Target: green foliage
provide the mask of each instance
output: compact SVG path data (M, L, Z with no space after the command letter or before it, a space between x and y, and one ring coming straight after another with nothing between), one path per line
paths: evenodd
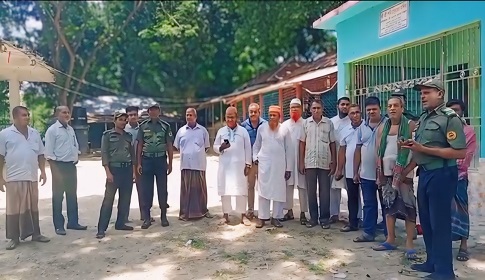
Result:
M1 24L6 38L32 47L43 56L50 65L68 75L57 74L56 84L60 86L60 90L48 85L36 85L46 99L55 98L57 104L72 105L79 99L109 93L81 82L85 80L117 91L161 98L175 104L228 93L259 74L272 68L281 62L295 57L302 60L310 60L322 52L335 51L335 39L331 34L311 28L311 24L327 8L333 8L346 1L198 1L108 1L98 2L78 1L74 2L60 1L0 1L0 18L8 20ZM42 30L27 30L25 23L32 18L42 21ZM11 38L17 26L23 29L24 38Z

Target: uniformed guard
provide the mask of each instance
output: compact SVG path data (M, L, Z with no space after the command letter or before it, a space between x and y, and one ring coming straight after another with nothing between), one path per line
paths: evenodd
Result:
M154 104L148 108L149 118L140 124L138 132L137 156L138 162L137 172L141 175L141 182L143 190L144 203L142 211L144 220L141 229L148 229L151 225L151 219L150 210L153 204L154 186L154 177L156 177L158 199L161 212L161 223L163 227L169 226L166 214L168 206L167 201L168 194L167 189L167 176L172 172L173 149L173 136L170 125L159 118L161 112L159 104Z
M419 117L415 115L410 111L405 108L406 106L406 93L403 89L399 89L397 90L391 94L391 97L397 97L402 99L404 104L404 110L403 115L407 118L413 121L418 121ZM388 118L389 118L388 114L384 115Z
M445 107L444 97L445 91L441 79L433 79L413 87L421 93L421 98L425 111L420 117L416 126L414 139L403 140L399 143L402 148L410 148L413 152L413 160L418 166L418 174L419 178L417 195L419 216L426 248L427 258L426 262L419 264L413 264L411 268L418 271L432 273L425 279L454 279L452 251L451 222L451 203L457 189L458 173L456 159L464 158L466 154L466 142L463 127L463 120L451 109Z
M100 239L105 237L105 231L107 230L112 211L116 191L119 190L118 209L117 218L115 226L115 230L133 230L133 227L125 225L126 216L129 211L131 196L132 195L134 166L136 166L136 157L132 143L132 135L124 130L127 123L127 119L128 115L124 112L116 112L114 115L114 128L103 133L101 150L102 158L102 165L105 167L106 177L105 195L102 203L98 225L98 231L96 238Z

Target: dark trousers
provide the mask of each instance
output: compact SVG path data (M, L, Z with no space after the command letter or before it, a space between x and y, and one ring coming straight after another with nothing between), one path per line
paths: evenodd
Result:
M366 235L370 237L375 237L376 233L376 229L378 217L378 206L377 193L379 196L384 226L384 235L387 236L387 232L385 211L383 203L382 189L379 189L376 183L376 181L364 179L361 179L361 185L363 200L363 230Z
M349 220L349 224L351 227L358 228L359 222L358 216L359 200L360 199L359 184L355 184L352 178L346 178L347 193L348 201ZM365 218L365 214L364 212L364 216Z
M142 210L143 198L140 180L140 176L136 171L135 174L135 178L134 182L136 186L138 199L139 204L140 218L141 220L145 220L143 218ZM126 215L126 221L130 220L129 219L129 217L130 211L128 209L128 211ZM128 208L131 209L131 197L130 200L130 204Z
M150 219L150 210L153 205L154 187L154 177L156 177L158 199L159 203L162 213L165 212L168 207L167 200L168 195L167 186L167 157L142 157L142 172L141 177L142 193L143 197L142 214L144 219Z
M432 170L429 170L419 167L419 175L417 195L418 208L420 221L423 233L427 256L427 264L434 269L435 273L445 278L454 277L453 266L452 245L451 222L451 206L452 200L456 193L458 178L458 170L456 166L450 166Z
M64 228L65 219L62 213L62 207L65 193L66 199L68 225L74 226L78 225L78 213L77 190L77 170L75 164L71 162L49 161L52 177L52 201L53 221L55 229L60 229Z
M330 170L326 170L317 168L310 168L305 170L305 177L307 186L310 217L311 222L328 223L330 216L330 175L329 177ZM318 187L318 200L317 197L317 185Z
M124 225L129 211L133 185L133 168L131 164L126 167L115 167L111 166L109 167L110 171L113 175L113 183L106 182L104 198L101 207L98 225L98 231L103 232L107 230L112 213L112 209L116 193L118 189L118 207L117 217L115 225L116 228Z

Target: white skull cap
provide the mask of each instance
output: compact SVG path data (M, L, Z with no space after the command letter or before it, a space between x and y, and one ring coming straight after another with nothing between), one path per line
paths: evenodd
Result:
M301 100L299 98L295 98L291 100L290 105L295 104L302 106L301 105Z

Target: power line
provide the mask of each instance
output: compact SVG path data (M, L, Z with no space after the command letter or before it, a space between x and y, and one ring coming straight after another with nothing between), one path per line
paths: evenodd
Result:
M48 68L45 66L41 64L43 67L49 70L53 70L58 73L70 78L81 83L101 90L107 92L122 96L125 95L129 95L136 96L136 94L126 92L122 92L112 89L84 80L82 80L66 73L62 72L62 71L52 67L53 68ZM150 97L156 100L158 100L162 102L167 102L183 104L187 102L182 100L184 99L172 98L164 98L162 97L160 98ZM66 89L65 90L75 94L79 94L83 96L87 96L89 95L83 95L82 93L75 91L62 87L62 89ZM192 101L190 102L192 103L203 102L208 100L208 98L202 98L204 99L200 99Z

